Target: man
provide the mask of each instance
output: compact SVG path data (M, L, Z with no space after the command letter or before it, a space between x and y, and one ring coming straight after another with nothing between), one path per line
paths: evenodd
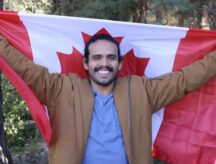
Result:
M216 75L216 50L202 60L184 68L180 72L172 73L153 79L149 79L145 77L129 76L122 78L117 77L118 70L121 69L122 62L118 43L110 35L100 34L92 37L86 45L85 49L84 66L89 74L89 79L82 79L72 73L67 76L62 76L58 74L49 74L48 70L41 66L34 64L22 55L15 49L2 37L0 37L0 54L16 71L27 83L41 102L47 106L49 114L50 123L52 127L52 133L51 142L49 146L49 163L54 164L77 164L81 163L96 164L123 164L127 163L140 164L147 164L152 163L151 150L151 119L152 113L157 111L162 107L182 97L189 92L195 90Z

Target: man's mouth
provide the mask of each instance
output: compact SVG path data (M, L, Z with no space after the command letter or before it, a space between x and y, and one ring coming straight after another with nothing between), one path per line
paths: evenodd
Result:
M110 71L106 70L99 70L98 73L101 74L105 74L103 75L110 73Z
M109 73L112 72L113 72L113 68L109 67L101 68L102 67L98 68L95 68L94 71L95 73L104 74L104 75Z

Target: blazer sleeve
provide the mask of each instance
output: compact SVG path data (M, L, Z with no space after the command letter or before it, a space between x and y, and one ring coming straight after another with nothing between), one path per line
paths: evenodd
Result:
M154 112L158 111L161 108L181 98L189 92L193 91L205 84L205 83L216 75L216 50L214 50L202 59L197 61L192 64L181 69L180 71L167 74L157 77L159 78L152 79L148 79L146 83L146 88L149 99L150 104Z
M35 64L16 49L8 43L8 42L4 37L0 35L0 56L10 65L27 84L33 91L39 100L44 104L48 106L53 102L55 101L55 99L58 95L61 89L64 78L58 74L51 74L49 73L47 68Z

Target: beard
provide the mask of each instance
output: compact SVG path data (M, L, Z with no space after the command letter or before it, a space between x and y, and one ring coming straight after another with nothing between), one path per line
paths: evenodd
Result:
M117 73L118 71L113 69L112 67L107 66L105 67L100 67L94 68L93 72L94 73L90 72L89 73L91 80L92 80L97 84L101 86L105 86L104 87L108 86L114 82L115 82L115 81L117 77ZM98 77L99 71L108 71L110 75L109 76L108 78L104 78Z

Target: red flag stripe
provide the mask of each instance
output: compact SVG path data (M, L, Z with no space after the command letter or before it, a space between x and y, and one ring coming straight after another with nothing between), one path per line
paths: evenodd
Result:
M169 105L166 109L164 113L164 119L154 144L155 150L154 155L159 159L170 163L181 164L184 160L184 163L201 164L205 163L209 163L213 164L216 159L216 145L215 141L216 135L216 122L215 117L216 95L216 77L204 86L198 90L189 94L183 99L173 104ZM185 38L181 40L176 55L173 68L173 71L177 71L182 67L187 65L201 58L216 48L216 33L212 31L206 31L202 30L190 29Z
M10 81L17 90L21 96L25 101L31 112L31 115L33 119L36 123L41 133L47 144L49 144L51 135L51 128L43 106L34 95L23 80L18 76L6 62L2 59L0 59L0 66L2 72ZM1 11L0 14L0 33L7 38L10 43L21 52L26 56L32 60L33 59L31 47L28 33L23 23L20 19L16 12L7 12Z
M31 108L31 116L38 126L47 144L49 144L50 143L51 129L49 122L44 109L43 107L34 94L29 88L26 84L13 70L1 57L0 59L0 68L2 72L12 84L16 89L22 97L26 102L26 103L30 110Z
M7 38L12 45L32 60L33 58L30 41L28 33L23 23L20 19L17 12L11 12L1 11L0 14L0 33Z

